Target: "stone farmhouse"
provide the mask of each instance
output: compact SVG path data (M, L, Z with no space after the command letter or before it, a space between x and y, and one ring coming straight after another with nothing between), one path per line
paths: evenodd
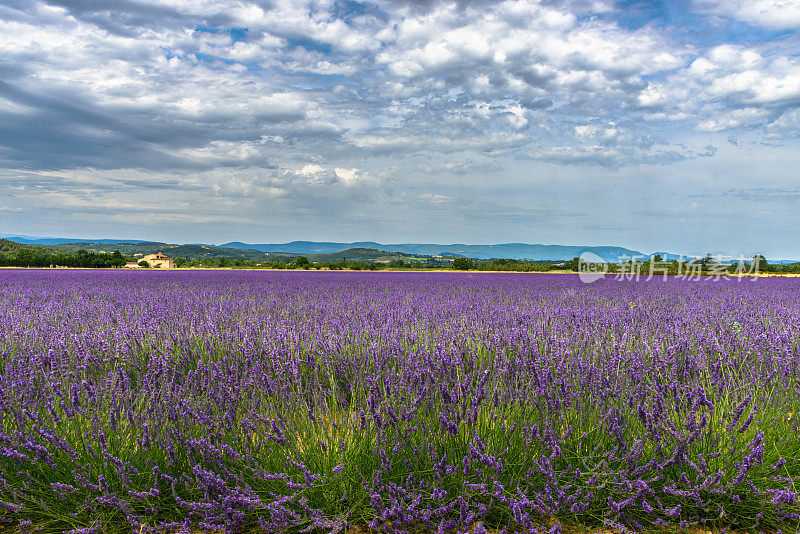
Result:
M137 261L146 261L149 265L150 268L154 268L171 269L176 267L174 261L168 256L160 252L144 256L135 262L126 263L125 268L142 268Z

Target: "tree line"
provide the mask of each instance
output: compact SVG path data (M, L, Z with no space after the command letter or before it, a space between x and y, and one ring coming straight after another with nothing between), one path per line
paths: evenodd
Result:
M290 261L284 260L260 262L252 259L218 257L214 258L191 258L179 257L174 260L176 267L212 268L334 270L405 270L453 268L457 270L474 271L544 272L556 270L580 271L581 267L579 257L566 262L548 261L534 261L498 258L486 260L463 257L454 258L453 263L409 261L396 259L384 263L344 260L314 263L304 256L299 256ZM111 254L91 252L83 249L71 253L20 244L6 239L0 239L0 267L66 267L89 268L118 268L135 259L126 257L117 250ZM658 274L686 274L692 267L697 274L733 274L742 267L735 264L719 265L710 254L691 261L664 261L660 256L624 262L606 264L606 273L633 273L648 274L652 271ZM745 271L761 273L791 274L800 273L800 263L781 264L768 262L763 255L757 255L743 266Z
M127 260L119 251L109 254L100 254L81 249L74 253L67 253L23 245L4 239L0 239L0 266L7 267L65 267L88 268L100 268L123 267Z
M728 276L737 274L754 275L767 273L784 274L795 274L800 273L800 263L770 263L763 255L757 254L750 258L742 260L731 260L724 262L720 262L709 253L705 257L664 260L660 255L656 255L651 258L636 259L614 263L607 263L605 272L613 274L676 275ZM564 265L567 269L573 271L580 271L582 267L580 258L575 257Z
M342 260L334 262L311 262L306 256L300 256L291 261L273 261L259 262L249 259L232 259L223 257L209 258L191 258L179 257L174 260L176 267L183 268L220 268L263 269L285 269L318 270L322 269L335 270L373 270L394 269L406 267L413 267L411 263L407 263L402 260L394 260L388 263L376 263ZM414 268L420 268L425 264L413 264Z
M372 271L383 270L416 270L423 269L430 270L443 269L499 271L543 272L555 269L563 269L563 262L537 262L509 259L495 259L483 261L478 261L467 258L455 258L452 263L439 260L434 262L409 261L401 259L395 259L388 262L363 262L344 259L332 262L313 262L304 256L300 256L290 261L275 261L259 262L247 259L209 258L187 258L179 257L174 260L177 267L210 268L276 269L331 270L368 270Z

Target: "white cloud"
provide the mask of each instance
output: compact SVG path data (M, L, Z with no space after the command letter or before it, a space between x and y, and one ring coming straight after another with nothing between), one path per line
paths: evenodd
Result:
M727 44L712 48L692 61L688 67L667 76L662 80L649 83L638 95L637 101L642 107L655 109L644 117L650 120L694 121L696 128L702 131L715 131L742 127L753 128L765 128L779 120L783 114L800 105L800 62L797 58L782 56L772 57L754 47Z
M800 28L800 0L696 0L696 5L702 10L714 13L722 13L747 23L773 29L785 29Z
M356 168L344 168L338 167L333 169L340 182L346 185L356 185L360 181L364 181L369 179L366 173Z
M453 197L446 195L427 193L425 193L418 196L418 200L424 203L439 206L443 205L449 202Z
M363 170L356 168L345 168L341 167L329 168L323 166L315 163L307 163L298 170L294 171L288 170L284 171L283 175L289 179L300 178L301 181L311 185L318 185L351 187L368 184L374 180Z
M138 168L169 169L258 168L293 169L297 178L310 158L324 168L305 177L324 184L362 184L370 174L353 165L353 157L378 158L415 154L441 158L440 166L477 157L496 158L516 152L563 162L595 164L601 146L615 166L669 160L676 142L660 123L701 131L748 128L773 138L795 134L795 122L782 118L800 103L800 65L788 51L756 45L725 44L708 49L686 43L655 23L632 29L616 23L613 1L508 0L489 3L443 1L417 5L389 1L360 5L360 12L343 15L334 2L277 0L269 4L247 0L152 0L120 7L119 14L85 3L56 7L39 0L0 21L0 64L16 66L2 77L13 89L0 89L0 111L13 128L42 128L52 132L41 147L12 141L0 151L0 165L52 168ZM755 12L752 5L779 9L791 21L794 2L731 2L730 14ZM700 151L676 151L682 159Z

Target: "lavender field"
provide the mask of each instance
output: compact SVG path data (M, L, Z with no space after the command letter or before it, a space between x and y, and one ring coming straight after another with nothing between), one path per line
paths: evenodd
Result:
M325 272L160 272L9 270L0 272L0 521L23 531L159 531L344 532L358 525L382 532L557 532L574 524L633 531L701 524L712 530L727 528L791 532L799 525L800 287L799 280L624 282L606 280L587 286L571 275Z

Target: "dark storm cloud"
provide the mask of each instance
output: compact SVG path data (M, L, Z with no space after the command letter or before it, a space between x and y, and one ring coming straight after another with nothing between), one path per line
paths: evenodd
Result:
M8 83L0 81L0 95L13 103L19 104L27 108L23 113L0 112L0 144L7 149L0 157L5 160L7 166L18 166L23 168L64 169L89 166L99 168L133 167L166 168L180 164L177 158L150 148L149 143L164 137L140 124L134 124L50 97L33 94L19 89Z
M270 110L250 114L247 121L231 124L225 122L225 117L206 116L192 121L169 120L147 111L98 110L89 102L81 102L82 96L63 91L53 91L54 94L39 94L24 90L8 82L0 81L0 97L23 108L13 113L0 108L0 145L6 149L0 156L7 166L18 166L23 168L62 169L81 167L102 168L196 169L240 164L236 159L219 158L207 163L180 155L175 150L202 147L214 141L258 141L265 123L290 123L302 119L303 112L295 110ZM261 166L269 165L267 158L260 158ZM249 164L256 163L250 158Z

